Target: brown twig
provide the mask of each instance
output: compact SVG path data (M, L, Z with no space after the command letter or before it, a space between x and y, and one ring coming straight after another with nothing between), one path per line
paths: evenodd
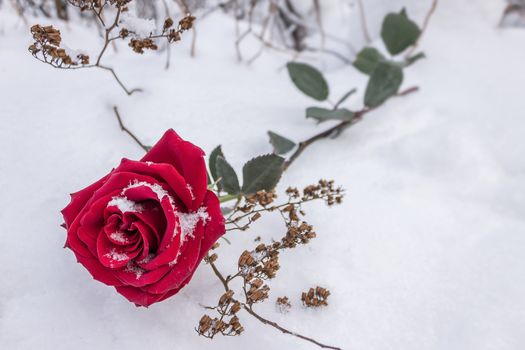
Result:
M208 262L212 269L215 274L221 282L222 283L225 290L225 291L229 291L230 289L227 281L217 268L213 261L208 260L210 261Z
M100 50L94 59L94 63L90 63L89 56L84 54L78 55L79 60L77 61L69 56L64 48L60 47L61 39L60 32L51 26L45 26L35 25L30 28L36 42L28 48L35 58L56 68L61 69L74 69L97 68L110 72L117 82L126 93L127 95L131 95L135 92L143 91L140 89L129 89L125 86L112 67L102 64L102 59L108 48L110 43L113 44L116 40L125 38L132 34L137 34L132 31L125 28L118 35L112 34L119 26L121 15L126 9L125 5L119 3L115 3L116 12L111 22L104 19L103 12L104 8L113 3L108 0L97 4L93 1L87 8L83 8L72 0L68 0L71 5L81 8L81 11L90 11L93 15L97 23L100 24L104 41ZM183 32L192 28L195 17L189 15L181 19L176 27L172 28L174 21L168 16L165 22L161 34L151 34L144 38L132 39L129 44L136 53L143 53L145 48L155 50L159 47L152 40L163 38L167 40L168 45L173 42L179 41ZM167 68L169 65L169 55L168 57ZM45 53L48 51L49 55Z
M367 26L366 17L364 7L362 0L357 0L357 3L359 8L359 12L363 35L367 43L371 43L371 39Z
M416 49L423 35L427 29L429 23L431 18L437 7L438 1L439 0L432 0L432 2L431 6L424 19L422 27L421 32L417 40L414 44L407 52L405 57L408 58L411 56Z
M271 326L275 328L285 334L288 334L312 343L322 348L337 350L341 350L341 348L327 345L319 342L311 338L289 330L281 326L275 322L266 319L255 312L251 306L244 303L242 303L243 309L247 311L251 315L264 324ZM213 262L210 261L208 262L211 267L214 273L218 278L221 282L226 292L230 291L229 282L231 280L224 277Z
M320 53L334 56L346 64L352 64L353 61L345 57L345 55L334 50L325 48L324 42L328 39L335 41L342 41L325 32L321 20L319 11L317 20L319 28L322 33L322 42L321 47L317 48L306 46L300 33L310 28L301 21L299 16L295 10L286 9L287 11L275 1L271 0L265 16L262 20L260 32L256 32L253 26L253 14L255 6L258 2L253 0L248 10L247 18L248 28L242 32L239 31L239 19L235 15L236 27L236 34L235 47L238 61L243 61L243 56L241 50L241 45L243 41L250 37L259 41L260 45L257 51L247 62L249 64L253 63L256 59L260 57L266 48L292 55L295 59L303 52L307 51ZM285 39L281 37L282 45L275 44L266 38L267 33L271 34L277 27L279 35L284 36L283 29L278 25L284 23L285 31L294 26L298 29L292 31L293 44L287 43ZM352 52L356 51L348 43L344 42ZM235 12L239 7L235 0L234 4ZM318 5L320 10L320 6L317 0L314 4L315 9ZM292 4L288 1L287 4Z
M321 41L320 45L321 49L324 49L325 47L326 36L322 20L322 16L321 9L320 0L313 0L314 9L316 18L316 21L318 25L320 34Z
M137 136L136 136L124 125L119 112L117 106L114 106L113 109L116 117L118 121L120 127L122 131L126 132L146 153L150 150L150 147L145 145L139 140Z
M190 55L191 57L195 57L196 53L196 45L197 33L195 23L192 28L192 38L191 42ZM176 2L179 6L181 10L184 14L188 14L192 12L186 0L176 0Z
M305 149L317 141L331 136L338 133L362 120L363 116L368 113L376 109L379 106L372 108L366 107L359 111L354 113L354 117L350 120L341 122L330 128L307 139L299 143L298 147L296 150L283 165L283 169L287 170L290 165L302 154ZM401 97L417 91L419 88L415 86L407 89L398 93L396 96Z
M26 25L28 25L28 22L24 14L24 10L20 4L15 0L10 0L10 3L17 13L17 14L21 19L24 23Z
M337 350L341 350L341 348L324 344L317 341L309 337L291 331L281 326L275 322L268 320L256 313L253 309L246 305L243 305L243 309L258 320L264 324L271 326L286 334L292 335L301 339L305 340L314 344L322 348Z

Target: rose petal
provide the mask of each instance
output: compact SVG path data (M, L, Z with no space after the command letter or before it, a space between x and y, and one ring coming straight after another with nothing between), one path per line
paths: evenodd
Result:
M216 195L212 191L207 191L206 197L205 197L203 206L207 208L208 217L208 221L205 227L205 231L203 237L201 245L201 250L199 256L199 261L205 256L211 247L225 232L225 222L220 207L220 202Z
M133 302L136 306L140 306L147 307L154 303L158 302L163 298L163 294L159 295L145 292L138 288L127 286L116 286L115 289L122 295L131 302Z
M168 188L175 194L174 198L181 200L185 207L192 207L193 203L192 198L192 193L189 189L187 181L178 171L173 165L166 163L156 163L142 162L126 159L122 159L121 163L117 169L117 171L131 172L133 173L140 174L155 178L155 183L166 183Z
M207 173L204 158L204 152L199 148L191 143L184 140L172 129L169 129L163 136L141 160L143 162L150 161L154 163L165 163L172 164L184 178L190 186L189 190L193 193L193 198L192 205L187 208L192 211L196 210L202 202L207 189Z
M68 230L68 236L70 236L72 244L72 248L78 249L77 241L82 242L83 246L89 250L90 254L87 254L86 257L97 257L97 238L104 226L103 214L109 200L115 192L108 194L104 197L99 198L96 202L91 202L85 207L72 226L76 228L76 233L74 229Z
M160 280L170 269L169 265L160 266L162 267L149 271L142 268L138 265L132 265L114 271L116 277L125 285L136 287L143 287L147 285L153 284Z
M71 201L61 212L65 221L66 229L68 228L97 189L101 187L111 174L110 173L97 181L91 185L75 193L71 193Z
M178 254L181 244L179 236L180 235L179 220L170 203L168 198L164 198L161 204L167 221L166 229L163 236L155 256L153 259L144 265L144 269L150 270L169 263L175 259Z
M89 258L77 255L75 251L78 262L80 263L87 269L94 279L111 286L119 286L123 284L114 274L111 270L105 267L95 258Z
M100 262L103 266L108 267L114 269L126 266L129 261L136 257L140 252L137 250L130 252L124 250L119 246L112 244L105 234L99 234L97 241L97 250L98 258Z
M173 262L173 265L170 271L160 280L157 283L143 287L144 291L157 294L165 293L170 290L176 288L183 283L185 279L189 276L196 267L198 262L199 254L202 238L204 231L204 223L200 219L193 233L194 237L185 242L180 251L180 256L176 257L176 262Z
M149 226L139 221L138 221L133 224L137 229L138 233L141 237L142 247L141 252L139 256L137 256L136 260L142 260L146 258L150 253L150 251L153 251L157 248L158 244L157 236L155 234L149 227Z

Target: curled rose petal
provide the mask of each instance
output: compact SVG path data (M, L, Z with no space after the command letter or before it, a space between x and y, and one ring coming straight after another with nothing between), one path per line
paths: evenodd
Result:
M139 161L123 159L120 165L95 183L71 195L71 203L62 210L67 232L66 247L72 250L80 263L87 269L96 280L116 288L117 292L138 306L148 306L174 295L189 282L200 262L213 244L225 232L224 221L216 195L207 190L206 169L202 149L182 139L172 130L168 130L157 144Z

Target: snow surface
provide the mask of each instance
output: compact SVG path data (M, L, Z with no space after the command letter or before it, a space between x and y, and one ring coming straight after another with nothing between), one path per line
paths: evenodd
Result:
M321 178L333 178L349 191L343 205L327 211L320 203L307 206L308 219L319 235L310 245L282 255L282 268L272 287L272 301L258 307L262 314L294 330L345 349L455 350L525 349L525 196L524 85L525 30L497 28L505 2L497 0L442 0L420 45L429 57L407 70L405 86L421 85L419 93L391 101L335 140L325 140L308 149L286 173L279 187L310 184ZM11 11L0 9L0 147L0 347L4 349L312 349L316 347L267 327L241 313L241 320L247 332L241 337L209 339L196 336L194 328L207 305L214 304L222 289L207 266L200 266L191 283L176 296L146 309L133 306L111 288L92 280L70 251L62 249L65 238L60 211L69 201L69 194L95 181L119 163L121 156L139 160L143 152L119 127L110 107L117 104L127 126L147 144L152 144L170 127L208 152L221 143L227 158L238 169L251 157L271 150L265 132L269 129L298 141L325 128L304 118L304 108L315 104L295 90L282 68L289 56L267 51L252 65L236 63L233 41L234 22L216 13L198 25L197 58L189 57L189 38L172 48L172 68L163 70L165 55L130 55L123 44L115 58L121 78L131 87L143 87L144 93L126 97L106 71L59 71L34 60L27 51L29 30ZM277 217L263 217L250 232L228 233L232 246L222 243L218 265L223 270L233 272L238 255L260 234L266 241L283 233ZM351 88L364 86L365 76L330 59L320 63L325 70L335 97ZM377 34L384 13L398 9L409 0L365 0L370 32ZM318 284L331 290L328 308L310 311L300 306L300 292ZM90 29L71 25L61 28L66 44L94 49L98 39ZM410 1L408 13L421 22L430 1ZM357 19L338 35L355 38L355 47L362 46ZM294 305L288 314L278 313L273 300L286 294ZM340 24L339 0L332 0L332 25Z

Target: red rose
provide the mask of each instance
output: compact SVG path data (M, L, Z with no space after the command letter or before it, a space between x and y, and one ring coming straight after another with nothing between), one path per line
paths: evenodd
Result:
M157 144L139 161L123 159L118 167L97 182L71 196L71 203L62 211L67 231L66 246L74 252L78 261L90 272L95 279L116 288L118 292L138 306L148 306L172 296L188 283L203 257L225 230L219 200L213 192L207 190L207 174L202 150L189 142L183 140L172 130L168 130Z

